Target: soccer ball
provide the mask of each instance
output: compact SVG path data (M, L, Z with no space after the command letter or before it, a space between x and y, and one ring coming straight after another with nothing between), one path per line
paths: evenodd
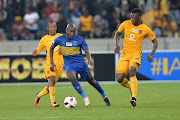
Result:
M71 97L66 97L64 100L64 104L65 108L75 108L77 104L77 101L75 97L69 96Z

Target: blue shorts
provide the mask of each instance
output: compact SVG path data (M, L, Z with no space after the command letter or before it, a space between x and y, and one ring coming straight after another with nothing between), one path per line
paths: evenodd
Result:
M70 64L72 65L65 65L64 68L65 72L66 70L66 74L68 74L68 72L73 71L76 73L76 78L78 78L78 72L81 76L81 79L92 79L92 75L90 70L87 64L81 65L83 64L79 65L74 65Z

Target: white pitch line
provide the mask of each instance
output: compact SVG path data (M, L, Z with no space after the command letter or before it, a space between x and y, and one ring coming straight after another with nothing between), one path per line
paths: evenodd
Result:
M18 85L47 85L47 82L24 82L26 83L22 82L24 83L0 83L0 86L10 86L13 85L11 86ZM141 84L142 83L169 83L180 82L180 80L155 80L157 81L149 80L141 80L143 81L139 81L137 82ZM101 84L117 84L117 82L115 81L97 81ZM71 82L59 82L55 85L71 85ZM89 83L85 81L81 81L78 83L83 84L87 84Z
M103 118L171 118L180 117L180 115L157 115L159 116L155 115L145 115L143 116L103 116ZM95 118L98 116L67 116L65 117L24 117L12 118L15 119L57 119L70 118L74 118L72 119L77 118ZM0 118L0 119L4 120L3 119L7 120L5 119L13 119L11 118Z

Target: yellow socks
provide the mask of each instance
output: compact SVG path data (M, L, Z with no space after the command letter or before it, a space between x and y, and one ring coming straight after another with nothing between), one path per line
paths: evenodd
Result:
M138 84L136 76L132 76L134 77L130 77L131 85L132 98L133 97L135 97L136 99L137 94L137 90Z
M50 93L51 104L53 104L55 101L55 87L49 87L49 93L46 88L47 86L38 94L37 98L38 96L38 98L42 97L42 96L47 94Z
M46 88L47 86L36 96L39 98L44 95L48 94L49 93Z
M55 87L53 86L54 87L49 87L49 90L51 102L52 105L55 101Z
M124 78L122 82L120 84L124 87L131 89L130 83L129 83L127 78Z

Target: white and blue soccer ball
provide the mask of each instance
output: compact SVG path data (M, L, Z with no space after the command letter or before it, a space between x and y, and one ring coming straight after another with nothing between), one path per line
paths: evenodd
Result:
M75 97L69 96L70 97L66 97L64 100L64 104L65 108L75 108L77 104L77 101Z

